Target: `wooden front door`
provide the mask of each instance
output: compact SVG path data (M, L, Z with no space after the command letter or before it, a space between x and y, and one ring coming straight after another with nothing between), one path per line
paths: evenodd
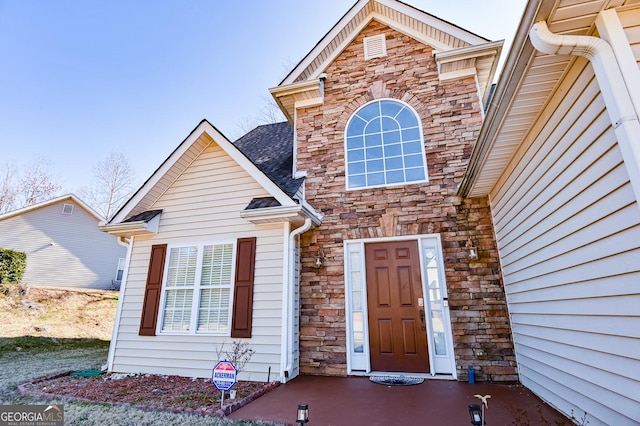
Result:
M371 371L378 371L426 373L430 372L424 303L420 269L419 251L417 241L398 241L365 244L365 251L367 295Z

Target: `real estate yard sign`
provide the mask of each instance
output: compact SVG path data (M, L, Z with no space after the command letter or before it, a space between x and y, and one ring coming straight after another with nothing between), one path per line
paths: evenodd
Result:
M212 381L217 389L221 391L221 408L223 407L224 401L224 392L237 383L237 370L233 363L229 361L219 361L213 369L212 374Z
M212 381L218 390L226 391L236 384L237 380L237 370L233 363L229 361L219 361L213 369L212 377Z

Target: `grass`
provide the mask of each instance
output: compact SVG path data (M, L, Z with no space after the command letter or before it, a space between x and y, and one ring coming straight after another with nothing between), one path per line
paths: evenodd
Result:
M60 339L87 339L110 340L117 306L118 293L111 291L30 288L22 285L2 284L0 288L0 338L17 338L26 336L45 337Z
M114 406L104 403L90 403L67 400L51 400L19 395L18 385L43 377L67 371L98 369L106 363L117 302L117 293L108 291L87 291L28 289L0 285L0 405L13 404L58 404L64 406L65 425L101 425L109 424L114 426L179 425L272 425L272 423L235 421L224 418L206 417L145 410L126 405Z
M25 351L35 351L48 352L61 350L104 349L108 349L109 345L109 341L97 339L90 339L88 338L80 339L60 338L50 337L26 336L10 337L0 337L0 356L9 353Z

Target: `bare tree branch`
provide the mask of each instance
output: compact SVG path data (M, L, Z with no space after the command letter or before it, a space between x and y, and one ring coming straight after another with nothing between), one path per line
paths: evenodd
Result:
M89 188L84 188L80 191L82 198L107 220L112 218L117 211L128 199L136 189L135 182L135 172L125 155L119 152L112 152L108 157L92 166L92 179Z
M259 110L255 117L251 118L246 118L237 125L238 132L234 132L231 136L232 140L237 139L252 130L256 127L263 124L270 124L285 121L286 119L273 98L266 96L262 96L263 105Z
M0 171L0 214L6 213L16 208L16 191L14 183L17 173L16 168L12 165L7 163Z
M43 157L37 157L35 161L28 166L27 170L19 181L18 188L18 196L21 200L22 207L26 207L44 201L54 198L61 189L61 186L52 180L50 169L51 163Z

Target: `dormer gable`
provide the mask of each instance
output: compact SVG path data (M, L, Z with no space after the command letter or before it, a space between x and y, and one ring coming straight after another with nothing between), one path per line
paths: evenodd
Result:
M439 18L396 0L359 0L282 81L279 85L269 90L290 123L294 121L295 109L319 105L323 104L325 71L329 66L371 21L375 20L393 29L433 48L438 67L439 77L442 81L476 75L481 96L484 103L489 94L503 42L493 42ZM364 40L363 54L373 58L385 55L385 41L383 35Z

